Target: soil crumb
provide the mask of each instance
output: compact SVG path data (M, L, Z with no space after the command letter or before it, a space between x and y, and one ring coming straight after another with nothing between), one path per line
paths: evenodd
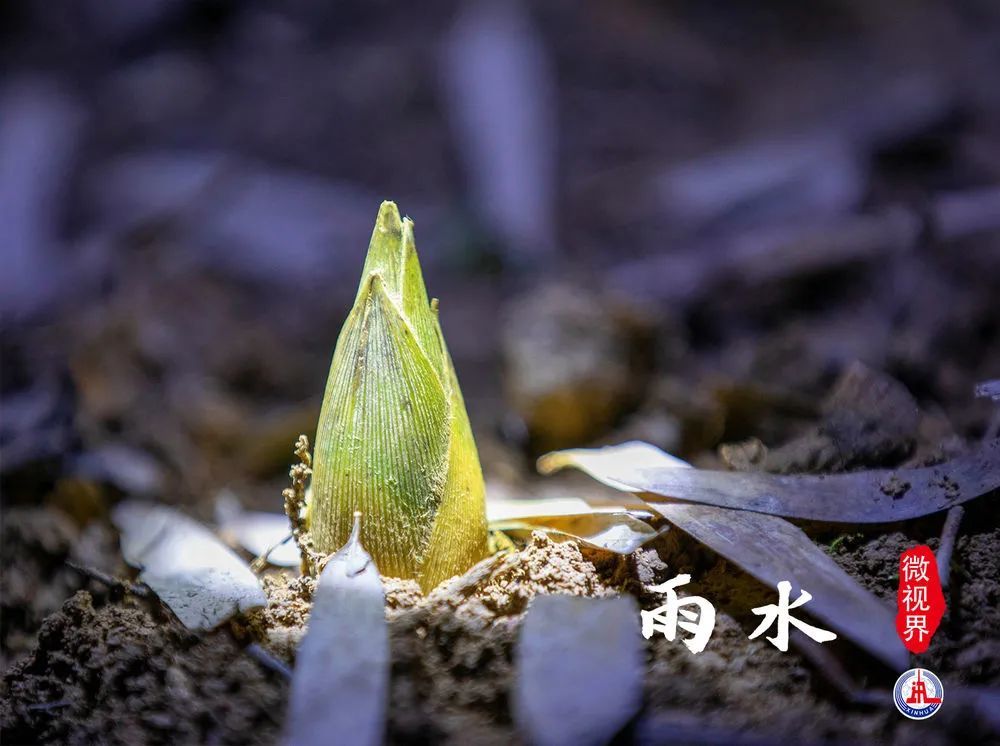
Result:
M540 594L562 594L584 596L605 596L613 592L603 584L594 565L582 556L579 546L572 542L554 542L546 534L537 531L532 534L530 543L520 552L514 555L515 560L496 573L477 591L476 596L486 610L498 616L509 616L523 613L534 596Z
M267 575L262 578L263 587L268 600L267 606L249 613L245 620L245 631L287 662L293 660L295 651L305 633L316 582L314 578L306 576L295 577L282 573L275 575ZM244 631L244 623L237 621L233 624L240 632Z
M422 601L424 597L417 581L411 579L383 578L387 615L391 618L396 611L413 607Z
M887 496L897 499L904 497L911 487L910 483L901 479L895 475L893 475L880 485L880 491Z

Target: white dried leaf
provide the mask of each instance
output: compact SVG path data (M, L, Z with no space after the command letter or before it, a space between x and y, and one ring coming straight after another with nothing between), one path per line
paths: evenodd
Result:
M632 485L629 476L643 469L658 467L679 467L690 468L690 464L661 450L653 445L640 441L630 441L619 445L592 449L581 448L558 451L544 455L538 461L538 469L543 474L549 474L567 467L573 467L583 471L593 478L610 487L627 492L637 493L642 491Z
M632 718L641 705L645 659L638 604L631 596L598 599L561 595L541 595L534 598L525 618L515 654L516 677L513 701L513 717L528 742L542 746L605 744Z
M297 652L290 696L286 742L290 746L325 746L332 743L349 743L364 746L382 743L384 734L389 682L389 653L388 630L385 618L383 588L376 565L359 541L360 525L356 514L354 530L346 545L330 559L319 578L306 634Z
M652 517L648 511L636 511L626 510L623 506L609 505L593 505L584 499L575 497L518 498L498 497L488 494L486 508L488 522L495 522L513 520L538 516L563 516L605 514L629 512L638 517Z
M677 498L690 502L793 518L841 523L884 523L912 519L939 512L992 492L1000 486L1000 439L989 439L965 453L929 467L867 470L835 474L807 474L779 475L753 471L721 471L675 467L682 464L645 444L631 443L590 452L582 450L550 454L540 459L540 468L547 470L575 462L604 482L643 496L647 503Z
M489 523L490 530L500 531L513 538L526 541L534 531L542 531L557 541L574 540L591 547L628 555L662 533L627 511L547 516L534 516Z
M515 539L527 539L535 529L545 532L558 541L575 540L591 547L628 555L661 533L653 528L646 522L655 515L647 510L628 509L621 505L592 505L582 498L566 496L542 498L512 498L489 495L487 499L487 517L490 529L503 532Z
M150 587L188 629L203 630L213 628L237 613L266 605L266 598L259 581L245 562L200 523L171 508L137 501L126 501L117 505L112 514L113 522L121 533L121 549L127 563L141 569L138 579Z

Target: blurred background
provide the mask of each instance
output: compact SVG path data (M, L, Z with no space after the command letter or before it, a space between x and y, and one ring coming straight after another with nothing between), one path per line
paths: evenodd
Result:
M180 504L206 519L225 489L254 507L278 510L296 435L313 432L334 343L354 293L379 202L391 198L414 220L428 292L441 299L441 315L491 484L527 491L535 455L549 449L640 438L706 465L756 464L778 472L899 463L913 452L845 451L833 440L810 441L834 384L849 370L861 389L913 397L931 417L896 424L910 444L980 437L990 428L990 407L972 396L974 382L1000 375L1000 7L994 0L599 2L481 0L417 3L232 0L8 0L0 6L0 354L0 443L4 528L4 582L4 657L23 651L40 619L70 593L58 579L66 555L96 567L112 540L104 518L111 503L125 493Z

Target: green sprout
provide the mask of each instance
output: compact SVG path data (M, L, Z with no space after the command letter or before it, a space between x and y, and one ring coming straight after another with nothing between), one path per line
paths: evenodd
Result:
M458 381L439 325L437 300L429 301L416 252L412 220L401 218L395 203L386 201L379 210L356 299L335 347L319 421L313 467L312 494L307 517L309 531L316 550L329 554L344 545L351 533L355 510L364 514L363 543L384 575L417 579L425 592L447 578L462 573L487 554L485 488L479 459Z

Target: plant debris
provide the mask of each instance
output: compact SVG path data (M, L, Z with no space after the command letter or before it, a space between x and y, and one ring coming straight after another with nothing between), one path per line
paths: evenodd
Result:
M906 667L907 655L896 634L892 610L863 588L814 544L802 530L777 516L689 503L650 501L649 505L674 525L745 570L766 585L773 586L784 580L791 580L794 597L806 588L814 597L809 610L888 665L898 669ZM679 472L698 472L685 463L646 444L636 443L593 450L579 449L554 453L540 459L540 468L544 474L565 467L579 468L599 480L620 489L634 480L632 472L616 463L616 456L641 474L654 466L658 475L674 469Z
M314 594L308 629L297 653L290 694L287 740L288 746L318 746L342 740L366 746L381 744L385 728L389 672L389 646L383 588L375 563L360 543L360 514L355 514L354 529L346 545L330 558L320 576Z
M644 663L643 642L639 632L639 607L630 596L598 599L577 598L563 595L538 596L528 609L516 648L515 661L516 673L512 703L514 719L529 742L541 746L606 744L631 718L641 706Z
M628 555L661 533L627 511L557 516L536 516L529 519L501 521L491 524L492 528L520 541L525 541L534 531L543 531L556 540L574 540L592 548L606 550L622 555Z
M282 567L293 567L301 564L301 556L298 546L293 540L291 523L286 515L261 511L247 511L242 508L237 498L227 492L217 497L215 507L216 521L220 534L232 544L237 545L272 565Z
M627 555L658 536L660 531L648 524L653 515L647 511L631 510L613 506L592 506L581 498L559 497L531 499L497 498L487 497L487 517L490 530L502 532L512 538L525 542L535 530L546 532L558 540L572 539L594 548Z
M653 452L651 462L642 459L651 453L635 442L604 448L599 462L594 462L595 452L583 449L557 452L540 458L539 465L544 474L570 464L593 474L596 467L603 476L600 480L631 492L643 493L646 501L652 503L663 497L715 506L794 518L843 523L882 523L911 519L942 511L986 494L1000 487L1000 443L1000 438L984 444L964 455L931 467L888 470L873 470L831 475L775 475L757 472L727 472L696 469L677 469L674 461L666 462Z
M264 606L266 598L259 582L246 563L202 525L172 508L134 501L127 501L116 506L112 516L115 524L121 532L121 550L126 562L140 569L138 580L149 586L188 629L205 630L214 628L237 613Z

